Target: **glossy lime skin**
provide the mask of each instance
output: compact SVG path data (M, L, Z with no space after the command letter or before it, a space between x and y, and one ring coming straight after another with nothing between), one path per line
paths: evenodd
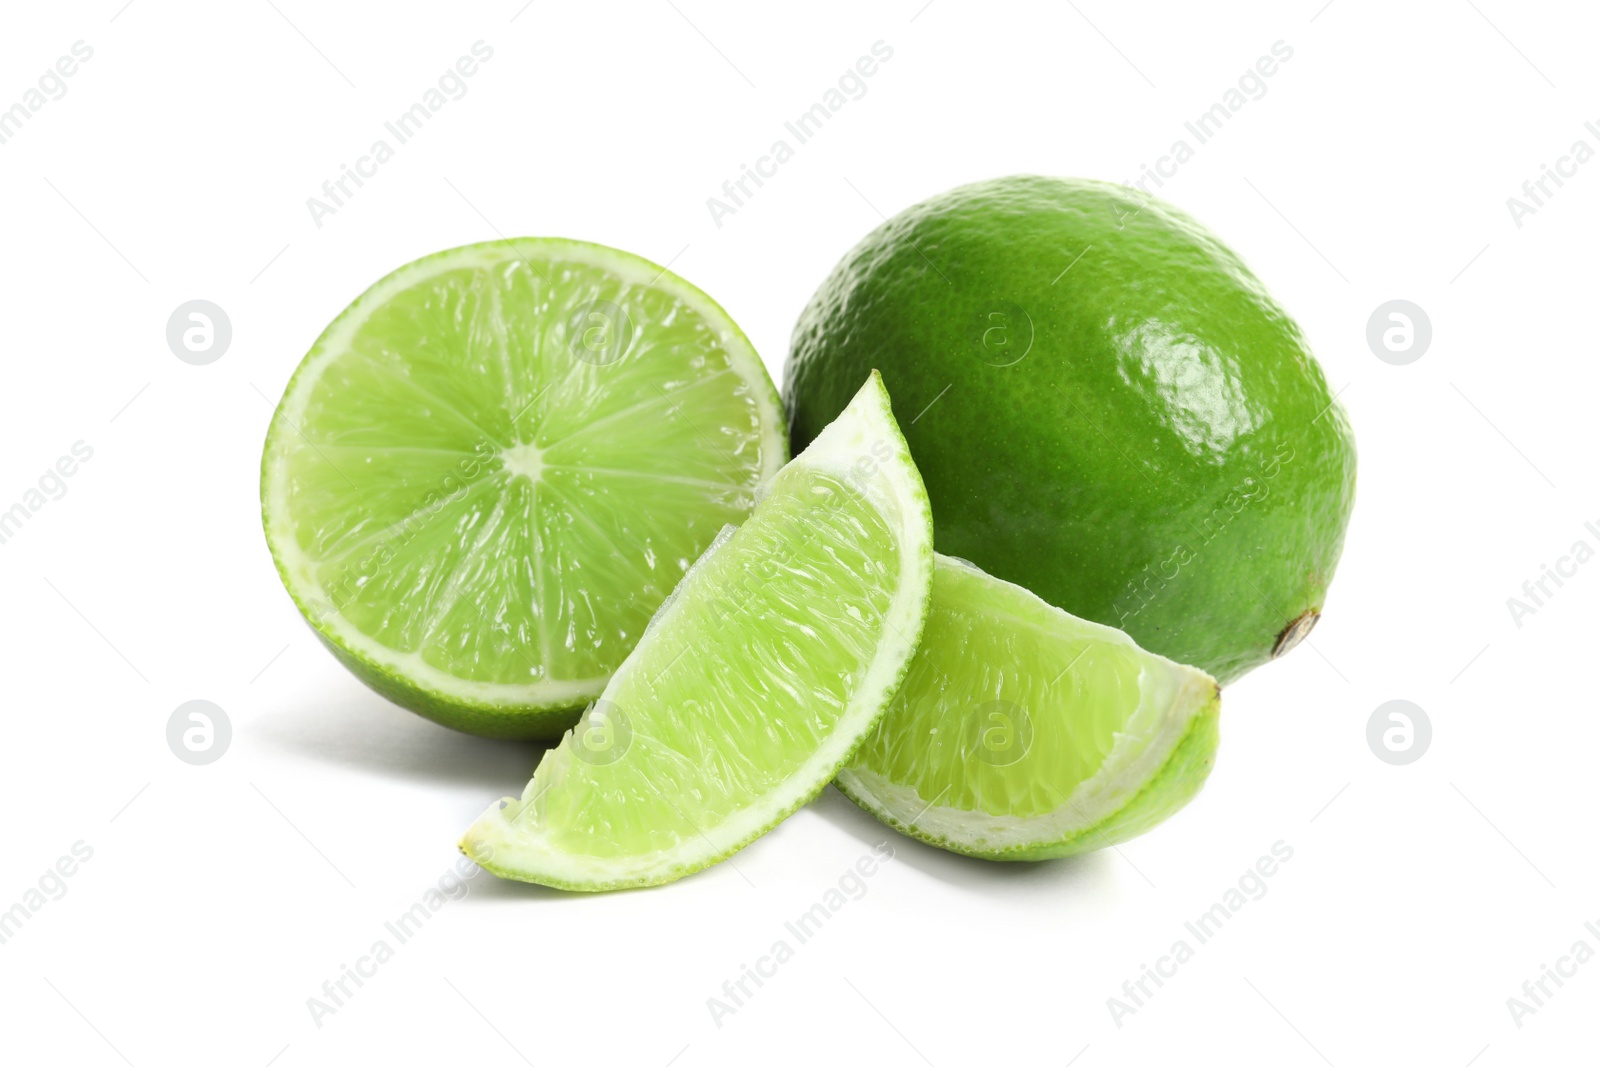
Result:
M871 370L879 369L932 500L937 551L965 558L1076 615L1123 629L1145 648L1206 670L1224 684L1293 646L1316 620L1339 557L1354 496L1355 448L1350 428L1300 330L1240 260L1208 231L1176 208L1127 187L1093 181L1017 176L964 186L910 208L871 233L833 270L796 323L784 384L792 445L797 454L845 405Z

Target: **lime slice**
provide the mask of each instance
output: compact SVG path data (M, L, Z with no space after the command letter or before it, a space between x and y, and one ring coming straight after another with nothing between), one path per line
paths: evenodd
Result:
M1178 810L1200 790L1215 757L1219 700L1217 684L1205 673L1142 650L1123 632L1068 615L1018 586L994 578L966 562L938 556L927 628L904 687L851 766L839 773L838 788L880 819L903 832L952 851L995 860L1041 860L1106 847L1146 831Z
M547 752L520 799L500 800L470 828L460 845L480 865L500 876L575 890L613 889L669 882L728 857L820 792L880 717L904 677L926 616L933 564L931 519L925 491L890 412L888 396L876 373L841 415L773 480L745 525L727 534L689 572L596 703L560 745Z
M320 638L365 682L394 701L449 726L489 736L552 737L571 726L636 643L650 617L724 524L746 518L759 488L788 457L776 392L750 343L721 308L689 283L640 258L601 246L566 240L522 239L456 248L409 263L372 286L325 330L293 376L269 429L262 464L262 509L267 539L285 586Z

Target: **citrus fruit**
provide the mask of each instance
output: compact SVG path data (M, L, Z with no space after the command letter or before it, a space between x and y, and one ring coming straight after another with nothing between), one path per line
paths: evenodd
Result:
M932 502L938 546L1081 617L1126 630L1142 647L1202 668L1225 683L1298 643L1317 620L1340 553L1354 494L1355 452L1351 430L1300 330L1240 260L1215 237L1175 207L1125 187L1090 181L1013 176L958 188L905 211L870 234L834 269L798 320L784 380L792 447L801 448L841 409L868 367L880 368Z
M946 849L995 860L1038 860L1106 847L1143 832L1177 811L1199 791L1211 767L1218 738L1218 688L1209 675L1140 649L1126 634L1055 609L1033 594L960 561L937 556L928 621L904 686L837 784L852 799L896 829Z
M720 540L688 573L591 709L559 745L546 753L520 799L503 799L477 820L460 843L467 855L496 875L574 890L605 890L669 882L724 858L765 832L823 789L876 722L901 683L923 627L933 565L931 518L924 489L890 413L889 399L875 374L841 415L772 480L747 522Z
M674 585L725 524L744 519L759 488L788 458L774 389L753 347L723 310L691 284L640 258L602 246L555 239L520 239L456 248L409 263L373 285L326 329L297 369L271 422L261 466L265 533L281 578L319 637L362 681L399 704L448 726L492 737L556 737L602 689Z

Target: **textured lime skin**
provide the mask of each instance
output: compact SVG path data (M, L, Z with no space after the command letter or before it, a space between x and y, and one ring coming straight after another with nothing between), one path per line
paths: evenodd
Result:
M1225 684L1292 646L1316 619L1339 557L1354 495L1355 451L1351 430L1300 330L1238 258L1187 214L1128 188L1100 182L1017 176L964 186L910 208L871 233L836 266L797 321L784 379L792 446L798 451L841 410L869 369L880 369L933 503L937 551L960 556L1076 615L1123 629L1146 649L1203 669Z

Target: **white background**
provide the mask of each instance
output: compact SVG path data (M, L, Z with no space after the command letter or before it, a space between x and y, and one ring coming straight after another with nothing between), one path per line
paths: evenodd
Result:
M1600 119L1596 16L1579 5L1351 0L1209 4L810 3L458 4L103 1L14 7L0 36L0 107L11 105L78 39L95 54L0 152L4 383L0 397L0 511L81 439L94 455L0 552L5 725L0 910L17 902L79 840L94 854L0 951L0 1056L15 1062L248 1065L466 1060L488 1064L1039 1063L1512 1064L1592 1058L1600 962L1586 964L1518 1028L1505 1002L1600 920L1593 775L1600 728L1593 682L1600 560L1585 565L1518 627L1506 602L1600 523L1595 467L1595 249L1600 161L1587 164L1518 228L1505 202ZM1341 569L1312 642L1228 689L1216 772L1191 807L1120 851L1022 868L964 860L894 836L832 790L732 861L662 890L577 898L479 877L319 1028L306 1005L451 866L457 834L494 798L520 790L539 749L454 735L390 705L355 682L314 640L279 585L260 532L256 465L273 402L320 328L371 281L414 256L498 235L573 235L667 262L730 309L779 378L793 320L830 267L881 218L958 183L1016 172L1134 179L1280 39L1294 56L1161 190L1236 247L1303 325L1351 415L1360 447L1359 496ZM347 205L315 227L304 203L481 38L495 56ZM881 39L894 56L796 157L719 229L705 203ZM706 1005L879 840L897 857L736 1014L715 1025ZM1294 858L1120 1028L1106 1005L1280 839ZM216 301L232 318L232 347L209 367L180 363L163 337L171 310L194 297ZM235 726L231 748L210 767L181 764L164 741L173 708L198 697L222 705ZM1385 765L1366 746L1367 718L1389 699L1414 700L1433 722L1432 747L1411 766ZM1364 340L1374 307L1411 299L1432 318L1431 348L1407 367L1381 363Z

